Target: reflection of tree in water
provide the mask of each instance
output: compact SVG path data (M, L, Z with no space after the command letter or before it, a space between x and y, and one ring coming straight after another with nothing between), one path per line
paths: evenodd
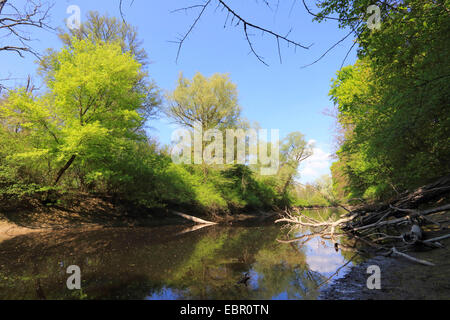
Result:
M259 252L256 258L256 262L253 269L261 276L258 280L258 286L263 295L257 298L268 299L274 298L284 293L286 299L312 299L318 296L316 288L323 278L320 274L308 269L305 253L301 251L295 246L290 246L274 242Z
M80 232L66 232L24 236L0 243L0 299L35 299L44 297L48 299L143 299L147 297L162 298L221 299L270 299L280 295L290 299L312 299L317 297L316 286L324 279L321 275L308 269L305 254L295 246L278 243L276 239L280 236L280 229L274 226L251 228L231 228L213 227L182 234L183 227L163 227L151 229L105 229ZM67 290L65 284L68 276L64 271L72 263L81 267L83 292ZM247 285L237 283L248 271L251 277Z
M224 228L217 230L220 232L211 232L204 236L196 245L195 249L185 262L179 266L169 280L170 287L189 289L185 291L185 297L195 299L242 299L249 298L248 289L245 285L241 285L237 283L244 273L248 271L255 260L254 256L266 243L275 241L278 232L278 228Z
M151 291L164 287L164 280L170 276L171 269L184 261L186 255L190 254L200 234L185 242L186 237L172 237L182 227L154 229L114 229L60 232L45 234L36 234L19 237L0 243L0 299L37 299L36 282L40 285L41 290L48 299L80 299L80 292L67 290L66 285L67 275L65 271L69 265L79 265L82 271L83 297L94 299L142 299Z
M218 237L206 237L201 241L187 263L181 267L181 276L171 278L176 281L172 285L183 283L183 287L190 289L185 292L186 297L197 299L270 299L286 292L288 299L296 299L305 298L309 299L317 297L317 286L324 278L317 273L308 270L304 253L292 247L274 242L280 232L278 228L262 228L240 229L229 229ZM238 284L239 280L248 270L251 278L248 287L243 284Z

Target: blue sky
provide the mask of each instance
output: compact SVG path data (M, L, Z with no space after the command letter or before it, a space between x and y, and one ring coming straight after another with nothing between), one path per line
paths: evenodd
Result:
M300 131L310 140L316 141L315 155L301 167L301 182L310 182L329 171L331 160L329 156L333 150L333 119L323 114L324 110L333 106L328 97L330 83L352 43L352 39L346 40L319 62L307 68L301 67L314 61L329 47L344 36L347 31L338 29L335 21L317 24L306 11L300 1L296 1L291 13L292 0L280 0L279 10L267 8L262 1L246 0L228 0L229 5L250 22L261 24L274 31L285 34L292 28L290 37L303 44L313 46L308 50L288 48L281 42L282 64L279 60L276 40L267 34L263 36L258 32L250 32L252 41L258 53L264 57L269 67L260 62L251 54L241 27L225 26L226 14L214 5L209 8L182 48L178 62L176 62L177 45L170 42L175 40L188 29L195 18L197 11L170 13L176 9L200 3L202 1L173 0L169 1L155 0L138 0L130 7L131 0L125 0L124 10L128 22L136 27L152 62L149 68L150 75L163 91L173 90L180 71L187 77L191 77L198 71L208 76L216 72L229 73L233 82L237 84L241 106L245 117L260 124L263 129L280 129L281 137L292 131ZM118 0L57 0L51 12L51 25L65 27L64 19L70 16L66 12L69 5L78 5L82 12L82 20L88 11L93 10L112 16L119 16ZM0 56L0 80L13 74L14 80L7 85L23 84L28 73L34 75L36 70L35 57L30 55L22 59L14 54L2 52ZM41 52L48 48L60 48L61 44L55 33L44 31L34 31L31 35L35 40L32 47ZM173 127L166 119L150 122L153 128L148 132L164 143L169 143ZM345 64L352 64L356 59L356 54L352 51ZM315 10L314 1L309 0L310 8Z

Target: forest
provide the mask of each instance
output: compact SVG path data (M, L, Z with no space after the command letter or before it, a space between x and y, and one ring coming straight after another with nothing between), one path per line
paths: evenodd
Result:
M192 131L196 121L205 129L247 129L255 126L242 116L237 86L227 74L215 74L210 77L197 73L191 80L180 74L177 87L173 92L164 95L147 70L149 58L134 27L119 18L104 16L97 12L89 12L87 19L79 29L58 31L64 47L60 50L49 49L36 64L45 86L37 89L31 80L23 86L2 91L0 106L0 193L3 204L32 198L50 206L84 193L110 197L148 208L182 207L217 214L298 206L323 206L359 201L384 200L429 182L449 172L450 137L448 36L449 32L448 1L407 1L402 5L391 6L388 1L383 3L382 30L373 32L358 20L366 6L358 2L339 0L320 1L321 11L313 17L320 23L330 15L338 16L341 28L350 28L357 34L358 60L354 65L343 67L331 82L330 96L336 107L338 151L337 160L332 167L333 179L325 176L313 184L302 186L296 182L299 164L312 155L313 145L308 144L301 132L292 132L281 141L279 168L275 176L260 176L257 165L244 165L231 161L223 165L204 165L175 164L171 159L169 146L160 144L144 130L157 117L167 117L182 127ZM13 30L13 26L2 20L3 27ZM1 9L8 10L8 2L3 1Z
M280 33L259 12L268 11L277 17L280 1L255 1L251 4L230 0L205 0L173 8L174 25L191 24L167 47L158 47L164 56L173 52L174 62L155 63L149 46L162 30L141 30L137 12L168 7L129 0L117 0L109 10L86 10L78 21L77 5L69 6L64 27L54 27L50 21L54 6L45 0L0 0L0 67L9 68L6 56L15 56L27 66L28 78L19 77L23 66L16 65L17 74L0 73L0 299L328 299L349 295L349 284L356 286L354 298L448 298L448 254L443 241L450 238L449 198L450 186L450 0L323 0L317 1L295 0L284 9L290 19L308 17L317 29ZM307 100L285 104L293 90L313 95L313 83L327 73L325 95L332 108L322 111L334 124L325 134L335 145L328 155L310 134L323 135L325 121L310 110ZM334 27L344 35L309 63L300 53L314 46L297 40L310 32L321 41ZM226 40L237 41L222 57L197 58L188 43L202 44L198 51ZM305 167L322 151L329 174L315 174L313 179L304 179ZM366 267L383 266L383 291L370 291ZM304 70L325 65L336 50L347 53L329 73L318 67L308 79ZM287 79L290 66L280 70L268 61L290 64L286 47L295 53L298 77ZM84 276L75 290L65 285L67 266L77 267ZM33 32L54 36L54 42L41 51L33 39ZM172 142L168 143L152 129L163 121L170 124ZM296 127L266 128L255 120L276 121L282 116ZM270 95L283 101L266 109L256 107ZM242 43L255 64L238 74L248 61L241 57ZM333 291L328 286L336 276L345 289ZM401 257L404 263L396 266L382 259ZM212 29L223 24L223 39ZM30 56L37 59L30 71L26 63ZM261 80L259 70L274 72ZM204 38L197 42L195 36L201 30ZM186 56L190 63L177 65ZM287 78L280 83L279 70ZM257 87L266 81L272 87ZM418 282L424 289L415 290Z
M234 212L298 205L307 206L328 206L332 203L331 179L323 178L315 184L302 187L294 183L299 165L312 154L312 145L308 145L301 132L294 132L285 137L280 146L281 164L275 176L260 176L257 166L239 165L232 161L224 165L205 165L174 164L171 158L170 146L162 146L145 132L154 117L168 117L182 127L193 130L196 120L204 130L215 128L221 130L249 128L249 122L241 116L241 107L238 102L237 87L226 74L214 74L210 78L198 73L191 80L180 75L176 90L164 96L146 70L148 59L146 52L141 48L135 28L118 19L90 12L87 20L79 30L60 31L59 36L64 45L61 51L49 50L36 67L45 84L45 90L38 90L31 81L25 86L3 92L1 103L1 149L0 193L5 204L33 198L49 206L71 201L73 197L85 194L107 197L151 209L170 207L190 208L209 214L228 214Z

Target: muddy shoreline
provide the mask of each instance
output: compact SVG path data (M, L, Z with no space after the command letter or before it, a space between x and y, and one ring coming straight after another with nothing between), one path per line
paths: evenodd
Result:
M5 220L0 220L0 243L4 241L9 240L15 237L32 233L37 233L49 231L48 229L42 228L34 229L23 227L18 226L18 225L11 223Z
M431 250L420 249L407 253L417 258L433 262L436 266L424 266L404 259L400 257L387 257L378 255L358 265L352 267L345 276L332 282L330 286L323 291L319 298L323 300L450 300L450 251L448 248L450 245L450 238L441 242L446 248ZM381 290L369 290L367 287L367 280L370 275L367 272L368 267L373 265L381 267Z

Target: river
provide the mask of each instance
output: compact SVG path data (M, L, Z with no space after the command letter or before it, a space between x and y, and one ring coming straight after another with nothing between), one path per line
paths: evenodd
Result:
M292 229L271 223L260 225L243 225L212 226L199 229L182 226L168 226L148 228L104 228L81 230L53 231L45 233L22 235L0 243L0 299L147 299L151 300L190 299L222 299L226 300L241 299L283 299L318 299L323 289L344 275L352 265L362 259L350 251L343 251L330 240L314 236L289 243L279 242L311 234L309 229ZM67 267L77 265L81 272L81 290L68 290L66 283L68 278ZM336 216L340 213L335 209L323 209L319 213L323 217ZM345 243L345 237L338 240Z

